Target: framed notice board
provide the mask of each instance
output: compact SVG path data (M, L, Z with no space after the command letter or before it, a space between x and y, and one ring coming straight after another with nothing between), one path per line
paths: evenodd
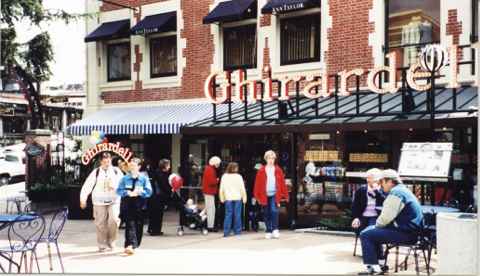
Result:
M403 143L398 171L401 176L435 177L443 178L447 178L449 173L452 151L453 147L453 143Z

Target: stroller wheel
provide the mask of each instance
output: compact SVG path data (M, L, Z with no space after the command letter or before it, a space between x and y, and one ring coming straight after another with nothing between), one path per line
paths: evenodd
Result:
M184 233L183 228L179 227L177 230L177 236L183 236Z
M208 235L208 230L206 229L202 229L202 234L204 235Z

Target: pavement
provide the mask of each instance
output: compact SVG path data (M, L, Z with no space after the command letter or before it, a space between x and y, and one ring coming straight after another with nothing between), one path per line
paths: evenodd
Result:
M59 241L66 273L87 273L168 274L208 274L282 274L286 275L297 274L354 274L365 269L361 263L361 257L352 255L354 242L353 237L319 233L305 233L301 231L282 230L280 239L265 240L264 233L246 232L241 235L224 238L222 233L210 233L205 236L196 231L187 230L184 236L176 236L177 213L167 211L164 223L164 236L153 237L146 234L139 249L131 257L123 254L124 231L120 230L117 248L112 252L98 253L95 241L95 228L92 220L68 220ZM42 273L56 273L61 271L57 258L53 257L53 270L49 271L49 265L46 246L42 244L37 248ZM408 266L410 270L400 274L415 274L413 263ZM5 243L5 236L0 234L0 243ZM356 251L361 255L360 245ZM394 260L393 254L390 260ZM435 255L433 261L435 267Z

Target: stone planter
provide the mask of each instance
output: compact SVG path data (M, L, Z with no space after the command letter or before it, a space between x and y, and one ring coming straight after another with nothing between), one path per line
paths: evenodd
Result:
M437 237L438 259L438 269L436 274L443 275L477 275L477 268L479 259L478 246L478 219L475 214L453 213L439 213L437 216Z

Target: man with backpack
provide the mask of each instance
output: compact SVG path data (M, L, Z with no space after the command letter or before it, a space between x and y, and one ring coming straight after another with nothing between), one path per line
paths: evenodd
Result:
M84 210L87 206L87 200L90 194L92 198L94 222L96 226L97 244L100 252L111 251L114 249L118 231L118 227L120 222L119 216L120 206L120 197L115 193L120 180L124 174L117 168L113 166L110 153L102 153L100 160L100 166L94 169L87 178L81 189L80 198L80 207Z

